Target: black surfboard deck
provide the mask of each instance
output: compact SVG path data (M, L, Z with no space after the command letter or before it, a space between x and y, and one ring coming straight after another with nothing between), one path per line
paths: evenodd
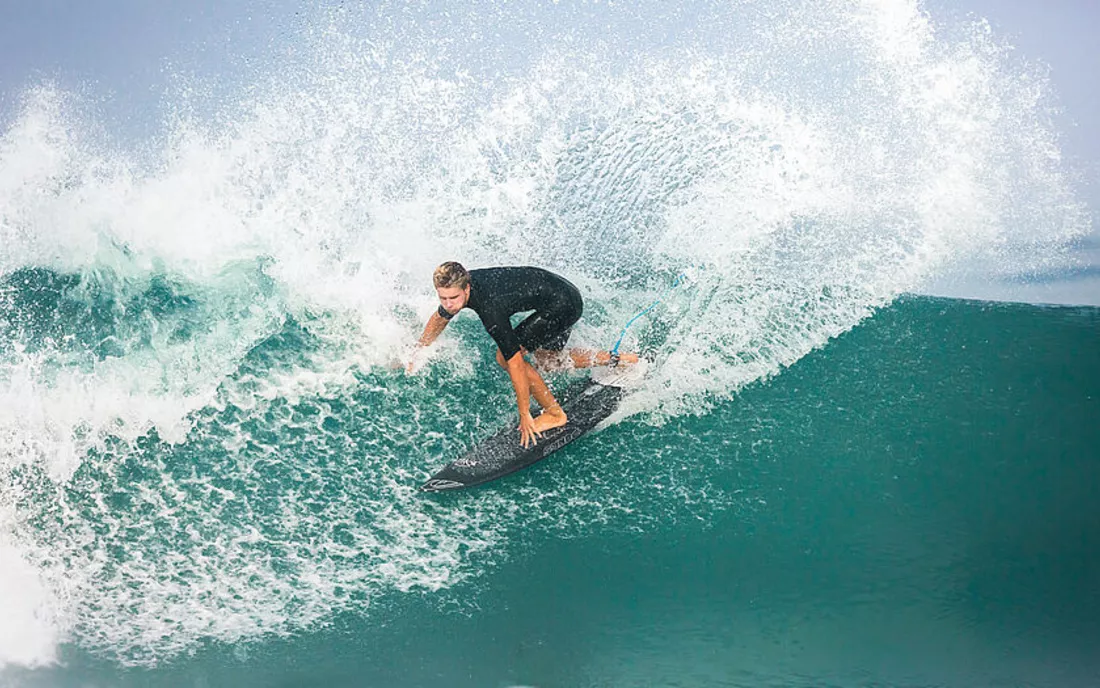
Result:
M568 422L563 426L543 432L536 445L524 449L520 444L520 434L516 425L509 425L475 446L466 454L446 466L420 487L421 491L434 492L456 490L483 484L525 468L545 458L588 432L613 413L624 393L623 387L588 379L576 382L559 395L558 399L568 417Z

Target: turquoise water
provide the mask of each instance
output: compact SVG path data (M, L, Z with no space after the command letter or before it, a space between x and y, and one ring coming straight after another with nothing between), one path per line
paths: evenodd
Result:
M186 550L184 530L209 528L212 541L247 521L262 529L292 494L303 512L295 528L280 534L274 524L257 546L276 558L303 547L323 567L284 573L301 594L258 586L256 604L309 605L312 585L324 587L332 610L314 621L233 641L206 639L152 666L123 669L109 657L87 652L99 629L84 626L61 650L61 667L6 673L13 685L682 686L1088 686L1100 681L1100 593L1100 522L1095 501L1100 483L1100 311L907 297L769 380L758 382L703 415L678 418L658 426L630 418L585 439L529 470L473 493L427 496L410 491L466 440L402 436L370 422L379 412L370 377L335 418L339 431L306 433L272 422L279 460L254 447L232 461L209 450L216 429L202 427L175 449L152 440L111 467L108 455L86 463L65 489L74 515L95 530L113 518L155 531L101 539L108 565L124 566L131 557L165 558ZM432 566L422 561L407 589L358 598L354 581L343 595L336 587L363 554L338 547L350 523L408 517L411 510L440 524L441 551L429 540L417 557L461 556L466 577L438 588L414 582ZM505 384L486 363L461 387L440 379L439 429L463 419L488 429L507 419ZM146 491L173 491L198 471L203 487L175 505L170 525L143 509ZM237 585L250 560L229 550L208 570L193 565L190 576L210 576L203 586ZM269 367L303 347L303 333L288 327L249 359ZM332 400L307 396L286 404L283 419L334 407ZM148 624L140 595L109 611ZM118 584L159 588L136 568ZM234 508L215 490L233 489L249 503ZM111 496L110 506L80 505L92 491ZM483 529L492 532L491 541L452 545ZM228 410L202 412L212 424L224 423ZM305 551L284 564L302 567ZM418 385L390 377L393 388ZM87 614L105 613L90 599ZM132 658L148 649L133 641Z

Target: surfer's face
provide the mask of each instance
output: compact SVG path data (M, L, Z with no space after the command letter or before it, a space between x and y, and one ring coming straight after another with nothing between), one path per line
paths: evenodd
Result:
M436 288L440 303L444 309L451 314L456 314L465 306L469 298L470 290L470 285L463 288L455 287L438 287Z

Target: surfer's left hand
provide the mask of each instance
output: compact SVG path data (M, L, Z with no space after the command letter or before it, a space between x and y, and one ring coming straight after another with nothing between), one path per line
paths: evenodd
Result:
M520 420L519 429L521 433L521 446L526 449L530 446L537 444L537 438L541 436L535 430L533 417L529 414L520 414Z

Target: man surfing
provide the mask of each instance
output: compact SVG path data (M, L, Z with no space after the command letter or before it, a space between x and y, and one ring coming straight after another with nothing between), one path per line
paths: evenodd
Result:
M544 431L566 424L567 416L555 399L536 368L524 358L530 352L540 367L546 370L637 362L637 354L614 356L608 352L576 348L564 350L572 328L582 314L583 301L579 290L565 278L543 269L534 267L503 267L467 270L459 263L451 261L440 265L434 272L433 281L440 303L436 312L432 314L417 345L426 348L442 333L451 318L467 307L477 313L487 331L497 344L496 361L509 375L516 395L519 411L520 444L525 448L534 444ZM513 329L510 318L514 313L534 311ZM532 395L543 411L536 419L530 413L530 399Z

